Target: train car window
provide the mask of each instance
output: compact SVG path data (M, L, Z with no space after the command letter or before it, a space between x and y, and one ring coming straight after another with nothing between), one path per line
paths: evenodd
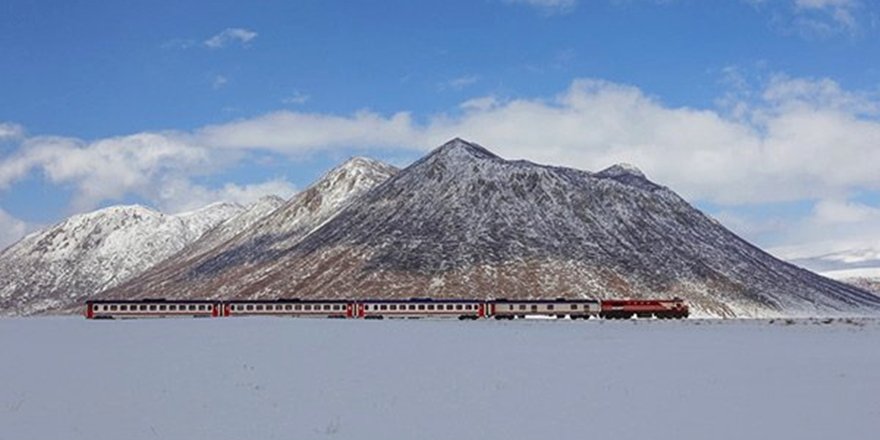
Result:
M286 305L285 306L285 310L289 311L293 309L293 306L289 304L288 304Z
M128 306L126 305L120 305L120 306L119 310L122 311L126 311L128 310Z
M176 311L177 307L176 305L169 305L168 308L169 311Z
M111 305L110 308L111 311L115 311L117 310L117 306L115 305Z
M256 304L255 310L260 311L264 310L264 306L262 304L258 304L257 306Z
M312 310L312 306L310 305L304 305L303 308L305 311L310 311Z
M334 306L333 304L333 310L337 311L340 310L341 310L341 306L339 304L335 304Z
M576 304L572 304L571 306L571 310L576 310L578 309L578 305Z
M462 310L463 308L464 307L460 304L456 304L455 307L456 310Z
M165 305L160 305L159 308L160 311L165 311L167 310L167 306Z
M302 306L298 304L294 306L294 310L298 311L302 310Z
M387 305L383 305L385 304L379 306L380 310L387 310Z
M196 309L196 305L192 304L190 305L188 305L188 310L193 311L197 310Z
M524 304L520 304L519 306L519 310L526 310L526 305Z
M389 309L394 311L397 310L397 305L395 304L391 304L393 305L389 305Z
M552 304L548 304L547 306L547 310L554 310L554 305Z
M323 310L327 311L331 310L331 306L329 305L324 305L323 308Z
M252 311L253 309L253 305L249 304L245 306L247 311Z
M433 304L429 304L428 306L427 304L427 310L434 310L434 306Z
M425 306L424 304L420 304L419 306L418 304L418 310L425 310Z

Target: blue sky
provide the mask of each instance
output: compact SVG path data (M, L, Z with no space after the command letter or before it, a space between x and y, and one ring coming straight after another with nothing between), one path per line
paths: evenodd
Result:
M244 202L269 192L288 196L351 155L367 155L403 166L450 137L463 136L509 157L596 170L620 161L633 163L748 238L791 258L880 246L880 151L880 9L875 2L856 0L580 0L514 0L342 2L329 1L199 2L41 2L6 0L0 8L0 223L5 231L0 244L9 244L27 231L76 213L118 203L142 203L173 213L224 198Z

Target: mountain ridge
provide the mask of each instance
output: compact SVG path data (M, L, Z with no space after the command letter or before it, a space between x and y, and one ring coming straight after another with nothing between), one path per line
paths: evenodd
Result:
M739 237L693 207L671 190L648 180L641 171L625 165L612 166L598 173L503 159L481 146L459 139L451 140L366 192L290 245L259 257L273 261L259 276L224 278L220 298L262 298L455 297L555 298L559 296L602 298L664 296L683 296L698 314L710 316L747 317L877 312L880 300L865 291L832 281L778 260ZM191 286L186 295L207 296L217 289ZM173 282L168 291L177 292Z

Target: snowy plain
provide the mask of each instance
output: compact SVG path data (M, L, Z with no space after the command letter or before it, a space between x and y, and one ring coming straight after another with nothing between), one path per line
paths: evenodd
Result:
M96 321L70 317L0 319L0 440L57 439L596 439L774 439L877 439L880 416L880 321L748 320L630 321L377 321L262 318Z

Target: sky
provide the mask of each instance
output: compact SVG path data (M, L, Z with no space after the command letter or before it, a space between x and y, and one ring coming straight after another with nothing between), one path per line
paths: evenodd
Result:
M880 4L867 0L596 0L294 1L90 1L44 2L4 0L0 12L0 247L70 215L116 204L138 203L173 214L222 200L248 203L268 193L288 197L349 156L362 155L403 166L452 138L461 137L483 145L503 157L598 171L619 161L633 164L742 236L786 259L808 259L826 268L880 260Z

